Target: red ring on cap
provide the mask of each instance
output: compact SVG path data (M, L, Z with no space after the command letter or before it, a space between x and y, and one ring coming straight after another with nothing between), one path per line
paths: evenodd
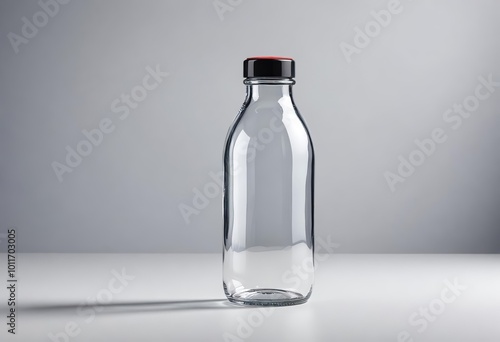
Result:
M248 57L247 60L256 59L262 59L279 60L293 60L293 59L289 57L277 56L257 56L253 57Z

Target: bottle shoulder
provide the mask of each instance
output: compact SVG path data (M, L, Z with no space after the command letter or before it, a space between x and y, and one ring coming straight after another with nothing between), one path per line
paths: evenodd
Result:
M283 103L256 102L244 103L232 124L231 127L238 131L243 130L250 134L254 134L256 130L269 128L271 129L280 126L285 130L304 128L307 132L307 126L299 111L293 102Z
M308 145L312 151L312 141L306 124L296 106L291 101L287 103L281 102L266 103L252 102L243 105L239 113L233 122L228 132L226 139L226 146L241 144L245 145L254 142L267 142L267 144L273 144L282 141L295 142L303 146Z

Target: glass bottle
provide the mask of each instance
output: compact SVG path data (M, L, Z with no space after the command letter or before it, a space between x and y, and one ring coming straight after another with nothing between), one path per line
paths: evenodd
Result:
M292 88L294 84L295 63L293 59L282 57L252 57L244 61L244 82L247 91L246 98L240 111L230 128L226 139L224 151L224 194L223 198L224 216L223 282L225 294L230 301L243 304L284 306L305 303L311 295L314 273L314 239L313 216L314 172L314 151L308 130L293 101Z

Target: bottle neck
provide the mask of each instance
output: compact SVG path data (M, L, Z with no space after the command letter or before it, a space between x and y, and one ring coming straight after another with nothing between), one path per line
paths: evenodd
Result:
M295 83L294 79L284 78L275 78L271 79L259 78L248 78L243 81L246 86L247 96L247 101L255 102L260 101L275 101L292 100L292 87Z

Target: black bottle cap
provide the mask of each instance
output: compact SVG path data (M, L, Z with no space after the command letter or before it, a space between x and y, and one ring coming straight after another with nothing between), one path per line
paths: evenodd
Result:
M244 62L244 69L243 76L247 78L262 77L268 77L291 78L295 77L295 63L293 59L288 57L268 56L260 56L258 57L253 57L247 58Z

